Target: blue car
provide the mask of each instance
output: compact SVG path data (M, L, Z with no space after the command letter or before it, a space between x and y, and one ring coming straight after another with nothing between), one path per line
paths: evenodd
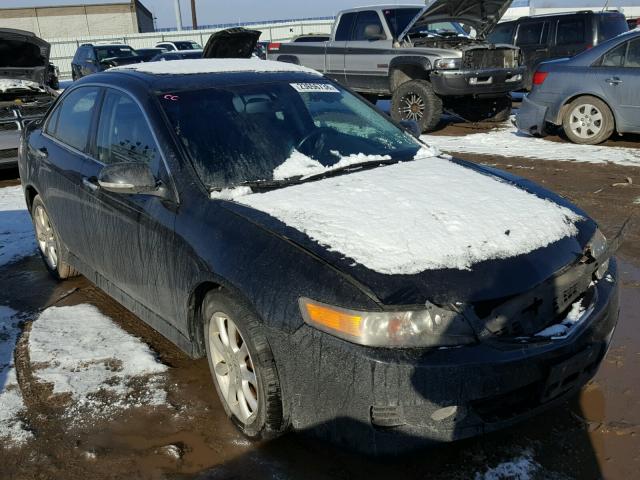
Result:
M594 48L571 58L542 63L534 74L532 91L524 100L521 108L516 116L516 126L522 131L535 135L544 135L550 125L562 126L567 137L574 143L587 144L598 144L607 140L614 131L621 133L640 133L640 95L638 91L640 79L640 31L636 30L618 36Z

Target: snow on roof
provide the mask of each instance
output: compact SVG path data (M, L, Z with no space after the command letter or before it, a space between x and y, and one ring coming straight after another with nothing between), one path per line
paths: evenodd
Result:
M578 233L575 224L581 217L568 209L524 191L498 178L476 172L445 159L432 157L292 186L264 193L236 196L234 201L262 211L303 232L313 240L372 270L387 274L414 274L427 270L446 268L469 269L476 263L489 259L508 258L529 252Z
M303 72L318 75L322 74L312 69L288 63L263 60L253 58L251 59L192 59L178 60L167 62L148 62L116 67L110 70L132 70L159 75L201 74L212 73L239 72Z

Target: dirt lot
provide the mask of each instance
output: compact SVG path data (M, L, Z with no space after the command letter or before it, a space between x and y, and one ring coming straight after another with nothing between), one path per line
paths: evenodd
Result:
M530 478L631 479L640 471L640 310L640 222L633 226L620 252L621 316L612 346L597 376L574 401L509 430L429 450L405 458L377 460L356 456L293 434L271 442L251 443L239 435L226 419L216 397L205 360L193 362L82 278L57 284L48 275L39 258L34 255L0 268L0 303L24 314L25 322L15 355L16 371L27 409L23 420L34 435L23 447L0 447L0 479L198 478L315 479L344 478ZM31 320L48 306L92 304L128 332L145 340L169 368L167 384L168 403L158 408L135 407L107 421L86 416L73 423L64 413L66 397L52 394L50 387L35 380L27 346ZM612 236L634 209L633 203L640 195L640 169L634 167L496 157L468 154L458 156L506 169L563 194L596 218L607 236ZM437 134L460 135L481 131L489 126L449 125ZM17 184L11 173L0 176L0 188ZM628 183L627 176L634 182L625 186L611 186L617 183ZM623 146L635 147L639 144L631 141Z

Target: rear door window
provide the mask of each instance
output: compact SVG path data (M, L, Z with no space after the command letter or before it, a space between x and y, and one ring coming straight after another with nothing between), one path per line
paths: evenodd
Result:
M513 37L514 23L505 23L503 24L498 24L488 37L488 41L492 43L499 44L511 44L513 41Z
M629 42L625 42L610 50L604 54L600 61L600 66L605 67L622 67L624 64L626 51L628 43Z
M640 68L640 38L628 42L628 47L624 64L625 67L630 68Z
M149 164L153 169L157 168L159 156L159 150L146 120L139 106L127 95L117 91L109 89L105 95L99 121L96 145L98 160L105 164L110 164L128 162L137 162Z
M516 45L521 46L542 44L547 39L543 37L545 33L545 22L532 22L530 23L523 23L519 25L517 36Z
M348 41L351 35L356 16L356 13L346 13L348 14L343 14L340 18L339 24L336 31L335 37L335 41Z
M578 17L576 18L570 18L560 19L557 26L556 45L569 45L582 44L586 43L586 22L584 17Z
M86 152L89 134L98 96L100 91L98 87L80 87L72 92L64 98L61 104L54 111L51 118L57 120L55 127L55 131L51 134L63 143L76 149L81 151Z

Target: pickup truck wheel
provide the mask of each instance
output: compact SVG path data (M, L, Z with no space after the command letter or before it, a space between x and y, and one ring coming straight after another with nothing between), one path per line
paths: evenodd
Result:
M572 101L566 109L563 121L563 128L566 135L572 142L580 144L586 144L593 145L601 143L607 140L613 132L615 125L613 114L607 104L595 97L589 96L583 96Z
M206 296L202 305L204 336L207 356L210 369L217 392L226 413L242 433L251 438L273 438L283 432L283 413L280 384L272 351L266 337L264 327L250 307L223 290L212 290Z
M439 122L442 114L443 108L442 100L435 93L432 86L428 81L422 80L414 80L401 84L392 95L391 116L395 121L408 120L412 120L417 122L422 133L434 130Z

